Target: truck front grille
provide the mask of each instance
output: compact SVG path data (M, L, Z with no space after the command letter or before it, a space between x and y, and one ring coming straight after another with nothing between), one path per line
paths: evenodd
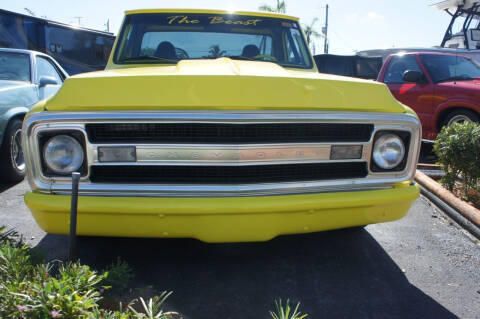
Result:
M211 197L226 196L260 196L332 192L390 188L393 184L411 180L414 173L420 138L420 123L414 115L370 112L310 111L276 111L272 110L244 111L206 111L166 111L64 112L39 112L28 117L24 125L26 158L31 174L29 180L34 190L47 193L71 194L71 176L49 174L45 169L42 148L42 137L62 134L73 135L84 147L85 154L84 161L85 172L80 179L79 194L97 196ZM372 169L372 152L375 136L383 131L403 132L408 139L405 162L399 170L386 172Z
M373 124L322 123L271 123L253 124L241 123L236 124L214 123L111 123L87 124L86 128L90 142L95 143L233 143L295 143L326 142L365 142L370 139L373 129Z
M95 183L114 183L127 184L131 183L162 184L168 183L179 184L236 184L269 183L305 181L362 178L368 174L367 166L365 162L354 162L350 163L330 163L271 165L237 166L123 166L92 166L90 180Z

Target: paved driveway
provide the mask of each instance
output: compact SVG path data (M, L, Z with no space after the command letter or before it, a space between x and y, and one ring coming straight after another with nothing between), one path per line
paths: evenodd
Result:
M83 262L101 268L120 256L135 268L137 286L153 285L155 289L175 291L168 301L168 307L182 312L186 318L267 318L269 309L273 308L272 300L279 297L302 301L302 311L310 314L309 318L440 318L480 318L480 244L454 224L441 212L437 211L425 198L419 198L404 219L394 222L368 226L363 230L343 230L296 236L284 236L265 243L237 244L208 244L188 239L160 239L82 238L79 243L80 256ZM0 186L0 224L16 228L25 238L28 243L44 251L48 258L65 258L67 241L65 236L47 235L38 228L23 203L23 193L28 188L24 182L12 187Z

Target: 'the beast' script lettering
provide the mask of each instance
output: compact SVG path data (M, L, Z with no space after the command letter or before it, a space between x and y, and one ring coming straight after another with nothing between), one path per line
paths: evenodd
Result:
M209 24L216 24L239 25L243 25L247 26L249 25L256 26L258 22L263 21L260 19L238 20L232 20L226 19L221 16L214 16L212 17L208 17L209 21ZM183 15L173 16L167 17L168 21L168 24L199 24L200 20L196 19L192 19L191 17Z

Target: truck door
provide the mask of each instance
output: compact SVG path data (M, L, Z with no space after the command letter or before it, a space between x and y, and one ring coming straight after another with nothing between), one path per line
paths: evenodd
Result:
M429 131L435 128L433 121L433 100L434 86L425 75L425 83L412 83L403 81L403 75L406 70L424 72L424 71L420 66L415 56L416 55L398 55L391 58L385 72L383 81L389 88L394 97L402 103L412 108L420 118L422 125L424 131Z

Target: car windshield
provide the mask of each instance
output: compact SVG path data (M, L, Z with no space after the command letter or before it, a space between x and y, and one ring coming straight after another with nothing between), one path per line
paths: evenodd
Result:
M128 15L123 26L114 57L114 63L121 64L170 63L174 63L184 59L209 59L223 57L229 57L233 59L267 61L277 63L285 67L300 68L312 68L312 62L298 23L292 20L240 15L212 14L169 14L138 14Z
M0 80L4 80L23 81L30 82L31 79L30 74L30 60L27 54L8 52L0 52Z
M451 81L465 81L480 78L480 66L465 57L452 55L445 55L423 54L419 56L435 83Z

